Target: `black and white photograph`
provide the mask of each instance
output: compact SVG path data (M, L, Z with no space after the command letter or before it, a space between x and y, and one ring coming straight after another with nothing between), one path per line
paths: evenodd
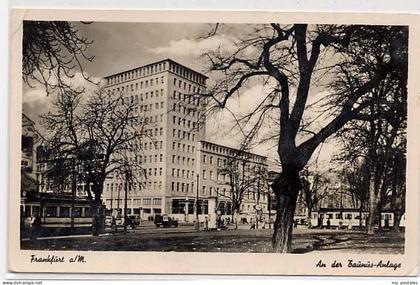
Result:
M53 252L77 252L76 262L85 262L84 253L109 252L211 253L266 254L289 257L353 255L342 262L345 268L372 267L394 271L402 265L388 260L374 262L359 260L357 255L402 256L407 253L406 233L411 229L407 219L407 192L416 190L407 187L407 124L410 27L406 24L341 24L286 21L279 17L276 21L249 23L211 22L190 22L185 18L172 22L79 21L23 20L21 39L21 79L21 111L15 120L20 120L20 189L13 189L19 196L20 216L11 218L19 230L16 240L21 251L33 252L28 263L55 262ZM322 262L318 258L312 267L322 267Z

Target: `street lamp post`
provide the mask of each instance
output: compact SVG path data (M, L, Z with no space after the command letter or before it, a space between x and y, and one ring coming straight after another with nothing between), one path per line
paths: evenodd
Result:
M268 179L267 178L268 193L267 191L268 197L268 215L269 229L271 229L271 198L270 187Z
M197 178L196 195L196 220L197 226L196 224L197 230L198 232L199 230L199 215L198 211L199 203L199 175L197 172Z
M260 197L260 177L258 177L257 186L257 204L258 206L256 220L256 227L258 230L259 226L260 212L259 206L260 207L259 203Z
M125 185L124 192L125 190L124 197L124 231L126 234L127 230L127 200L128 196L129 184L130 174L128 170L126 170L125 173Z
M75 163L73 159L72 164L72 175L71 192L72 196L71 205L71 234L74 234L75 214L75 205L76 187L76 174Z
M111 190L110 188L111 192L111 197L110 206L111 212L111 216L113 216L113 184L111 184Z

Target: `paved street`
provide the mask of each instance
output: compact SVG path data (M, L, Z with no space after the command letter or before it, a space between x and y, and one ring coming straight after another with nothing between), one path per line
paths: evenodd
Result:
M126 251L178 251L183 252L187 251L196 252L271 252L271 238L272 230L266 229L253 230L247 229L203 232L196 232L193 226L182 226L177 228L166 228L142 227L134 231L130 229L128 233L120 232L113 234L106 234L98 237L86 236L41 239L35 242L27 241L20 242L22 249L80 250L105 251L109 250ZM307 253L317 251L336 252L402 254L404 250L404 234L384 233L372 236L356 231L334 230L326 230L299 228L294 230L293 253Z

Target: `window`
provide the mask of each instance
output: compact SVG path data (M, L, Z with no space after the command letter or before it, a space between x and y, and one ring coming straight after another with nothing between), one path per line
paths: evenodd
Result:
M153 201L153 205L161 205L162 201L162 199L160 198L154 198Z
M60 207L60 217L70 217L70 207Z
M45 207L45 216L48 217L56 217L57 215L57 207L55 206L49 206Z
M203 170L203 179L207 179L206 170Z

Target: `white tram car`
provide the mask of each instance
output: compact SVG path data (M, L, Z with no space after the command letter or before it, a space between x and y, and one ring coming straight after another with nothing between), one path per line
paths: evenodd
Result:
M368 216L368 212L364 210L361 214L359 209L349 208L322 208L318 211L313 211L310 219L312 227L319 227L324 228L328 227L333 228L341 228L366 227ZM381 214L381 228L388 228L393 227L394 223L394 213L389 211L383 211ZM401 219L400 223L400 227L405 227L406 223L404 214Z

